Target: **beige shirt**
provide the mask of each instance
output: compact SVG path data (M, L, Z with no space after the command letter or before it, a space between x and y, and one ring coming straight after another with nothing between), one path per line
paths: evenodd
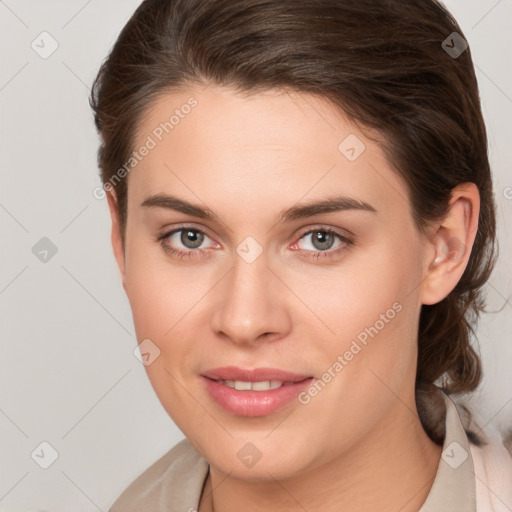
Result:
M419 512L491 512L512 509L493 506L485 500L488 490L492 491L489 482L485 480L486 467L479 448L469 442L456 407L452 400L443 393L447 408L446 415L446 431L442 454L431 490ZM129 485L110 508L108 512L193 512L197 510L202 491L209 469L207 461L198 454L186 438L160 458ZM475 466L472 459L476 452L480 474L475 475ZM479 497L477 506L477 491L479 486L485 494L484 499ZM511 472L512 464L507 459L505 471ZM498 473L502 475L504 471L500 469ZM491 465L496 464L494 459Z

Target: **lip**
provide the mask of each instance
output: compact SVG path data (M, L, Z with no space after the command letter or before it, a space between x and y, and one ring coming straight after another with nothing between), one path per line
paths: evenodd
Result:
M311 375L298 374L284 370L272 368L265 368L245 369L232 366L211 369L201 373L201 378L210 397L227 412L237 415L251 417L267 415L277 411L295 399L299 393L308 387L313 379ZM220 380L232 380L256 382L276 380L287 383L279 388L262 391L244 390L237 390L218 382Z

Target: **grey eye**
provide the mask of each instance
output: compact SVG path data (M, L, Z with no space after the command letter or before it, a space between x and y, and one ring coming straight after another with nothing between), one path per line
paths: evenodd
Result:
M326 250L331 249L333 245L335 240L336 234L327 231L321 230L313 231L307 235L311 235L311 242L315 249L320 250Z

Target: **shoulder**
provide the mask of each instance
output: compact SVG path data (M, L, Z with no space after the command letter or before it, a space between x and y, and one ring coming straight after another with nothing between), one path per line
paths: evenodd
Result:
M112 505L108 512L171 512L175 510L187 510L196 506L208 471L208 463L196 451L186 438L176 445L156 461L134 480L122 493Z
M417 393L420 417L425 428L433 440L443 445L443 454L448 450L452 441L457 441L461 449L470 454L471 466L466 476L451 472L450 490L455 485L470 491L473 497L473 508L464 509L480 512L512 512L512 457L509 446L505 441L503 432L498 429L491 429L489 425L480 426L475 419L476 412L467 396L452 395L444 390L440 393L432 386L423 386ZM446 467L440 463L438 474ZM453 482L454 474L459 481Z
M495 512L508 511L512 509L512 456L498 439L487 439L485 443L479 446L472 443L469 444L474 466L476 487L477 507L478 512Z
M456 406L468 438L470 451L474 469L477 507L477 512L499 512L512 510L512 455L504 440L503 432L498 429L485 428L478 425L474 418L470 405L462 400L455 398L454 402Z

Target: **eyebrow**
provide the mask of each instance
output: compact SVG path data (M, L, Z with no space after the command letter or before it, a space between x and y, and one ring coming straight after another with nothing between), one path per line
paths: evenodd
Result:
M295 205L280 212L275 223L281 223L326 213L350 210L357 210L377 213L377 210L367 203L356 199L344 196L337 196L318 201L302 204ZM220 219L211 209L183 200L171 195L157 194L147 198L141 203L141 207L170 209L189 215L215 222L222 223Z

